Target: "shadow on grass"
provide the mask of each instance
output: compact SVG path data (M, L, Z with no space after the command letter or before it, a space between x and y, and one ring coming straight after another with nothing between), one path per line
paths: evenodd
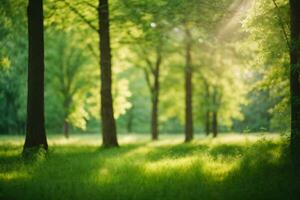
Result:
M166 145L155 148L148 153L147 152L146 158L151 161L157 161L163 159L170 158L168 159L190 156L197 153L197 152L204 151L208 150L209 146L210 145L204 144L195 144L189 143L191 144L185 143L181 144L173 145Z
M30 177L26 179L16 179L8 184L2 181L1 197L5 199L103 199L108 200L123 199L138 200L147 199L180 199L184 200L203 199L212 200L231 199L250 199L298 199L299 177L295 175L291 169L291 164L284 144L266 141L246 146L235 144L225 144L213 145L197 143L156 146L147 146L148 142L125 145L119 148L109 149L87 146L55 146L47 160L39 163L32 168L28 169ZM136 156L135 152L142 148L147 150L140 155ZM15 161L6 163L0 158L7 167L15 165ZM229 168L219 173L212 173L219 168ZM215 159L221 157L221 162ZM231 167L232 161L236 164ZM128 153L132 153L130 157L128 157ZM214 166L210 168L206 166Z
M2 174L10 172L15 171L19 168L19 165L22 161L21 154L20 156L21 151L21 147L19 145L15 145L11 144L12 145L0 145L0 175L2 172Z
M234 157L237 156L241 155L249 148L246 146L231 144L223 144L221 145L216 146L212 148L211 148L209 152L212 157L216 158L220 156Z
M171 158L169 159L176 158L180 158L189 156L194 155L205 152L207 153L214 158L217 158L221 156L230 157L235 157L243 154L248 148L249 147L237 144L225 144L213 146L211 146L207 144L196 144L192 143L190 144L182 143L184 144L174 145L167 145L163 146L151 151L147 154L147 158L151 161L157 161L162 159Z
M22 162L21 156L17 155L11 155L9 156L5 156L0 158L0 172L2 173L6 173L11 171L18 170L15 168L17 168L16 166L21 162Z
M299 199L300 191L300 176L293 169L286 144L279 145L266 140L262 142L259 142L253 145L249 149L243 156L238 167L231 171L221 185L220 184L221 193L224 194L224 199L258 199L264 200L271 199L269 200L279 199Z

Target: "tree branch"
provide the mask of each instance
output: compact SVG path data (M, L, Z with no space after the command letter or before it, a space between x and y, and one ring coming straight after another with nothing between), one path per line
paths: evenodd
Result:
M99 56L95 50L94 49L92 45L90 44L88 44L87 47L95 58L95 60L96 58L98 62L99 60Z
M288 49L292 48L291 47L289 39L288 34L285 28L284 21L281 16L279 7L276 1L277 0L272 0L272 1L274 5L276 10L277 10L277 14L279 22L280 25L283 33L284 37L285 38Z
M154 93L154 90L150 80L150 75L147 69L145 68L143 68L144 73L147 85L150 91L151 95Z
M93 25L91 21L90 21L75 8L74 8L69 2L62 0L68 7L71 11L72 11L85 23L93 30L97 32L100 30L95 26Z
M154 74L154 70L151 60L146 56L144 58L147 65L148 65L148 69L149 68L151 73Z
M91 3L87 1L84 1L83 3L96 10L97 12L98 10L97 6L96 6Z

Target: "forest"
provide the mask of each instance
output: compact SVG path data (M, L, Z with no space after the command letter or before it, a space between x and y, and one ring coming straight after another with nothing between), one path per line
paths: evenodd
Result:
M176 199L183 200L196 199L217 200L230 199L295 200L300 198L300 0L69 0L0 0L0 199L100 199L109 200Z

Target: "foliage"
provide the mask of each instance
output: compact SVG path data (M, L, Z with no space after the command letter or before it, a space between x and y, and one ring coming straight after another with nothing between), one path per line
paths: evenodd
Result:
M194 89L193 102L196 131L202 131L207 111L218 111L219 125L223 130L258 131L263 129L272 130L285 130L289 128L288 52L283 27L289 38L288 0L276 0L277 8L272 2L257 0L250 11L241 9L253 1L235 1L229 0L215 1L194 0L190 1L176 0L141 1L135 0L110 1L112 57L113 61L113 89L115 113L118 123L118 128L121 132L129 129L136 132L149 132L151 101L151 91L148 86L154 83L152 77L146 78L145 72L149 73L157 58L157 48L161 50L162 60L160 78L160 93L159 118L161 131L174 132L181 132L184 121L184 77L186 30L191 31L192 49L193 81ZM76 129L88 132L99 129L99 79L99 59L97 29L97 11L98 1L44 0L46 56L46 116L47 130L60 132L65 119ZM3 0L0 10L0 72L0 133L21 133L25 130L27 51L26 17L26 0L15 2ZM58 79L66 79L68 69L73 71L73 88L77 88L69 106L64 106L67 93L61 90L63 84ZM213 102L212 95L216 91L218 95L217 101ZM208 98L207 91L211 93Z
M97 86L98 81L95 66L90 64L88 59L88 55L82 51L82 47L78 47L77 43L71 33L67 34L63 33L56 33L49 37L46 44L46 49L48 49L46 56L46 117L50 126L50 127L62 125L65 121L76 127L82 129L86 129L86 120L88 120L91 115L88 111L92 101L88 99L92 97L92 89ZM94 98L98 97L93 95Z
M254 58L251 64L253 67L262 77L261 81L258 82L256 87L261 90L269 91L270 98L271 98L276 102L269 111L272 113L272 120L271 124L273 128L284 130L288 129L290 124L289 95L289 53L288 49L289 41L289 19L288 15L289 6L287 0L276 0L277 8L272 2L262 1L257 1L254 5L251 13L244 22L243 25L245 30L249 36L246 41L246 46L251 46L253 54L255 54Z
M25 12L20 8L25 5L23 1L14 2L5 0L1 2L0 13L0 47L1 45L0 54L0 100L1 104L0 109L0 131L3 133L16 133L18 132L23 133L25 128L25 121L26 101L24 101L26 94L26 89L25 78L27 63L27 56L26 51L23 50L27 48L26 34L26 30L23 24L25 24L25 20L21 17Z

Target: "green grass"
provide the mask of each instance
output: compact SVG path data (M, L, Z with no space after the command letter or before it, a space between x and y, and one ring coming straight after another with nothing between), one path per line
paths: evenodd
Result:
M137 200L147 199L152 200L160 200L175 199L190 200L194 199L205 200L223 199L227 200L282 199L299 199L300 177L294 173L287 152L287 142L278 135L223 135L216 139L200 137L190 144L184 144L182 136L163 135L158 142L150 142L147 135L124 135L119 137L121 148L107 149L100 148L101 139L100 135L76 135L67 140L59 136L51 136L49 140L50 150L46 158L42 156L35 162L24 162L20 156L22 150L23 138L16 136L0 136L0 199L26 199L30 200L37 199L81 199L85 200L90 199L116 200L120 199Z

